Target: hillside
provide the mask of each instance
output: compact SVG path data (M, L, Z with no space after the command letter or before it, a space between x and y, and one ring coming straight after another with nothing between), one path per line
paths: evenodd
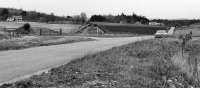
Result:
M1 21L5 21L8 17L15 16L23 16L23 20L28 21L35 21L44 22L59 21L63 21L68 19L65 17L55 16L53 13L49 14L39 12L33 11L26 11L21 9L9 8L0 8L0 19Z
M89 24L88 24L84 26L83 26L79 32L79 33L94 34L100 29L101 30L100 32L104 34L134 34L149 35L155 34L157 30L168 30L168 27L164 26L154 26L144 25L140 24L142 25L132 24L123 24L115 23L99 22L93 22Z
M49 31L54 31L59 32L60 29L62 29L62 32L65 33L73 33L78 30L78 29L80 25L74 24L52 24L37 22L28 22L31 26L31 28L35 30L36 34L39 35L39 30L42 29L43 33L49 33ZM24 25L26 22L0 22L0 30L6 28L18 28Z

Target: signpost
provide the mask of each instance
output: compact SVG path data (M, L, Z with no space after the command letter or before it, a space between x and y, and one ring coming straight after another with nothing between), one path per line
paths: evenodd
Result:
M192 40L192 32L189 33L182 37L182 47L181 45L182 49L182 56L184 56L184 52L186 44L191 40Z

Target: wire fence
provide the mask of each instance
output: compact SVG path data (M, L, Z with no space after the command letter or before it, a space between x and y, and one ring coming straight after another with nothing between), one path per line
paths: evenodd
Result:
M194 79L199 82L200 82L199 76L198 63L199 65L198 61L198 57L191 55L190 53L188 58L187 56L187 62L189 66L189 68L192 74L193 78ZM182 47L181 51L182 49L182 58L184 58L184 55L186 51L186 45L191 45L191 42L190 42L192 39L192 32L188 33L186 35L182 36L181 35L182 44L181 49ZM189 57L192 56L194 57Z
M22 31L24 30L18 30L18 28L10 28L0 27L0 31L4 32L5 34L5 35L9 36L10 40L12 38L21 37L25 35L30 35L45 36L62 36L63 34L63 30L61 29L55 30L45 29L39 28L41 29L32 29L30 33L26 34L22 34L24 33Z

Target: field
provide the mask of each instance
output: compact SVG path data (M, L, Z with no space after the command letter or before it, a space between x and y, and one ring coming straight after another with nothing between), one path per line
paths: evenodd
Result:
M100 35L94 34L76 34L77 36L81 36L92 37L96 37L107 38L111 38L124 37L130 37L143 36L139 34L126 34L116 33L114 34L98 34Z
M175 32L175 35L178 36L188 33L192 31L193 34L191 35L194 37L200 37L200 24L196 24L192 25L184 27L177 28Z
M96 22L93 24L97 24L100 25L103 30L107 33L128 33L137 34L150 35L155 34L157 30L168 30L168 28L164 26L154 26L142 25L128 24L124 24L110 23L106 23Z
M28 36L17 37L15 36L17 38L8 39L10 38L10 34L6 32L4 32L4 28L18 28L24 25L26 22L0 22L0 42L0 51L5 50L10 50L26 48L40 46L56 45L61 44L76 42L83 41L88 41L93 39L83 37L69 36L68 37L62 36L56 36L59 35L59 32L61 28L63 34L68 33L74 33L74 31L77 31L79 27L79 25L69 24L50 24L42 23L32 22L28 22L31 26L31 29L33 29L33 33L32 33ZM42 36L36 36L41 34L42 31Z
M153 26L142 25L126 24L107 23L106 23L96 23L98 22L94 23L97 24L101 26L102 30L104 30L106 32L104 36L109 36L113 37L113 36L108 34L115 34L114 36L121 36L143 35L150 35L155 34L157 30L168 30L168 28L167 27ZM62 33L64 34L73 35L79 30L80 25L70 24L51 24L41 23L33 22L29 22L33 30L34 34L39 35L40 35L40 29L42 29L42 35L59 35L60 29L62 29ZM27 22L0 22L0 29L7 28L18 28L24 25ZM92 36L94 35L89 35ZM96 36L95 34L94 36ZM124 35L125 34L127 35Z
M77 42L84 41L90 41L93 39L87 38L68 36L67 37L61 36L25 36L21 38L17 38L6 40L8 39L0 40L0 51L9 50L14 50L28 48L32 47L45 46L55 45L62 44Z
M36 28L36 29L40 28L43 29L47 29L51 30L58 31L61 29L62 29L63 33L73 33L78 30L78 29L80 25L70 24L49 24L45 23L31 22L27 22L28 23L30 24L33 29ZM0 22L0 28L6 28L4 27L9 28L18 28L24 25L26 22L6 22Z
M31 87L31 88L40 87L72 88L172 88L175 86L174 88L190 88L191 86L195 87L200 87L197 83L188 76L188 74L183 71L181 65L174 62L173 59L176 54L181 50L180 45L181 42L177 39L167 39L161 40L157 40L148 40L127 45L121 47L117 47L104 52L99 53L94 55L90 55L80 59L71 62L71 63L55 68L51 69L48 73L44 73L40 75L36 75L28 79L24 80L11 84L5 84L1 87L18 87L22 88ZM184 61L177 59L180 63Z

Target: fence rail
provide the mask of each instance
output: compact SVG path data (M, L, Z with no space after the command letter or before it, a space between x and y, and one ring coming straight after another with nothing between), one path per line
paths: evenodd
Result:
M57 30L59 31L51 30L47 30L39 29L39 35L42 36L59 36L63 35L62 29ZM37 35L37 32L36 33Z
M63 34L63 30L61 29L55 30L45 29L39 28L41 29L31 29L33 30L29 33L33 35L46 36L62 36ZM10 38L20 37L24 35L25 34L22 34L20 30L17 30L17 28L0 28L1 30L0 31L8 32L7 33Z
M190 67L190 70L192 73L193 78L199 82L200 82L199 76L199 72L198 68L199 64L198 61L198 57L196 57L190 58L190 56L193 56L189 54L189 56L187 59L187 62ZM191 43L190 40L191 42L193 35L192 37L192 32L189 33L183 36L182 36L181 40L182 38L182 58L184 58L184 56L186 45Z

